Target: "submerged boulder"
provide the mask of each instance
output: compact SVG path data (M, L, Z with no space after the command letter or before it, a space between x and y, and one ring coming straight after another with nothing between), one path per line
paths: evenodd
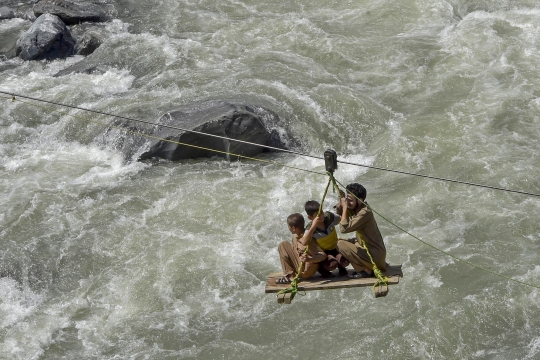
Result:
M95 35L91 33L85 33L82 38L78 39L75 49L77 55L89 55L95 51L102 43L101 39Z
M32 7L29 7L24 5L20 7L19 7L15 13L15 17L30 21L30 22L34 22L36 20L36 16L35 15Z
M109 20L110 18L109 14L114 11L114 7L112 5L100 4L90 1L57 0L56 0L40 0L33 8L36 17L47 13L55 15L62 19L66 25L72 25L84 22L104 22Z
M26 32L21 35L16 44L16 55L25 60L40 60L44 59L51 60L59 58L65 58L73 54L76 42L69 30L63 22L57 16L49 14L44 14L39 17Z
M0 20L15 18L15 13L11 8L5 7L0 7Z
M254 156L268 149L262 147L223 139L176 129L174 127L255 143L274 147L285 148L284 143L281 139L275 126L279 119L277 114L263 107L253 106L235 102L219 101L194 108L172 111L162 115L151 136L174 141L170 142L162 140L154 141L150 144L150 148L139 156L139 160L158 159L176 160L205 157L220 156L230 158L227 154L196 148L201 147L247 156ZM176 142L188 144L193 146L180 145Z

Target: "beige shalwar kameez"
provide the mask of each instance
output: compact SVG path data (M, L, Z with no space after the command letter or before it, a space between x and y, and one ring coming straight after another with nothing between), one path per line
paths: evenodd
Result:
M292 243L285 241L279 244L278 249L282 268L285 275L295 275L297 272L301 262L300 259L300 255L304 252L305 248L299 241L303 236L293 235ZM317 272L320 262L324 261L327 257L323 250L318 246L316 241L312 239L307 246L309 246L307 254L314 261L306 262L300 274L300 278L307 279Z
M349 241L343 240L338 241L337 246L340 253L348 260L349 260L355 271L359 272L365 269L373 269L372 263L365 249L362 245L362 239L363 239L377 267L382 271L386 271L386 250L382 236L379 230L373 214L371 210L366 205L362 204L356 214L348 218L342 217L340 223L340 231L343 233L348 233L356 231L357 242L353 244Z

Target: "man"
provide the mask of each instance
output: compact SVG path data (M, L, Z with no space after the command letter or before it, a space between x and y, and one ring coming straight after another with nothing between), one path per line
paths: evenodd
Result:
M340 231L344 233L356 232L357 243L352 243L346 240L338 240L337 247L340 253L348 260L356 271L348 277L355 278L373 277L373 265L367 252L363 245L364 242L378 269L382 271L386 271L386 250L385 245L372 212L365 204L367 193L366 189L361 185L357 183L353 183L346 186L347 196L341 198L338 210L341 210Z

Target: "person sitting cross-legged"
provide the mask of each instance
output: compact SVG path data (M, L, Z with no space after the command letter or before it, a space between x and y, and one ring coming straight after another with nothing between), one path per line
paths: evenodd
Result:
M312 276L317 272L320 263L326 260L327 256L322 249L318 246L316 241L310 241L315 230L319 224L319 220L314 221L307 233L305 230L305 219L301 214L297 213L290 215L287 219L287 224L290 232L293 234L292 243L285 241L281 242L278 247L278 251L284 276L276 279L276 284L286 284L291 283L296 276L302 261L304 264L300 270L300 278L306 279ZM304 254L307 245L308 251Z
M339 275L342 276L349 274L346 268L349 264L349 261L339 253L337 248L338 236L335 227L340 221L340 216L332 212L327 211L318 215L320 207L320 203L314 200L307 201L304 207L309 219L313 221L318 218L319 224L316 228L313 234L313 238L324 252L327 256L327 258L319 267L319 273L324 277L332 277L334 276L331 271L337 268L339 269Z
M353 243L346 240L338 240L337 247L339 251L351 264L356 271L348 277L354 278L373 277L373 264L367 251L368 249L374 262L378 269L384 272L387 266L386 261L386 250L384 242L372 212L365 202L367 191L361 184L355 183L346 186L347 196L341 198L338 211L341 211L340 229L341 233L345 233L356 232L356 238L357 242Z

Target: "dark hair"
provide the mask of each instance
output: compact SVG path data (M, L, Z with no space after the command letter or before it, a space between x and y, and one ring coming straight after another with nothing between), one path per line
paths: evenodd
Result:
M305 210L308 216L313 216L317 214L320 208L320 203L314 200L310 200L305 203Z
M346 186L346 190L350 193L351 193L358 198L364 200L366 199L367 193L365 187L358 183L353 183Z
M296 213L289 215L287 219L287 223L289 226L304 229L305 227L305 220L303 216L299 213Z

